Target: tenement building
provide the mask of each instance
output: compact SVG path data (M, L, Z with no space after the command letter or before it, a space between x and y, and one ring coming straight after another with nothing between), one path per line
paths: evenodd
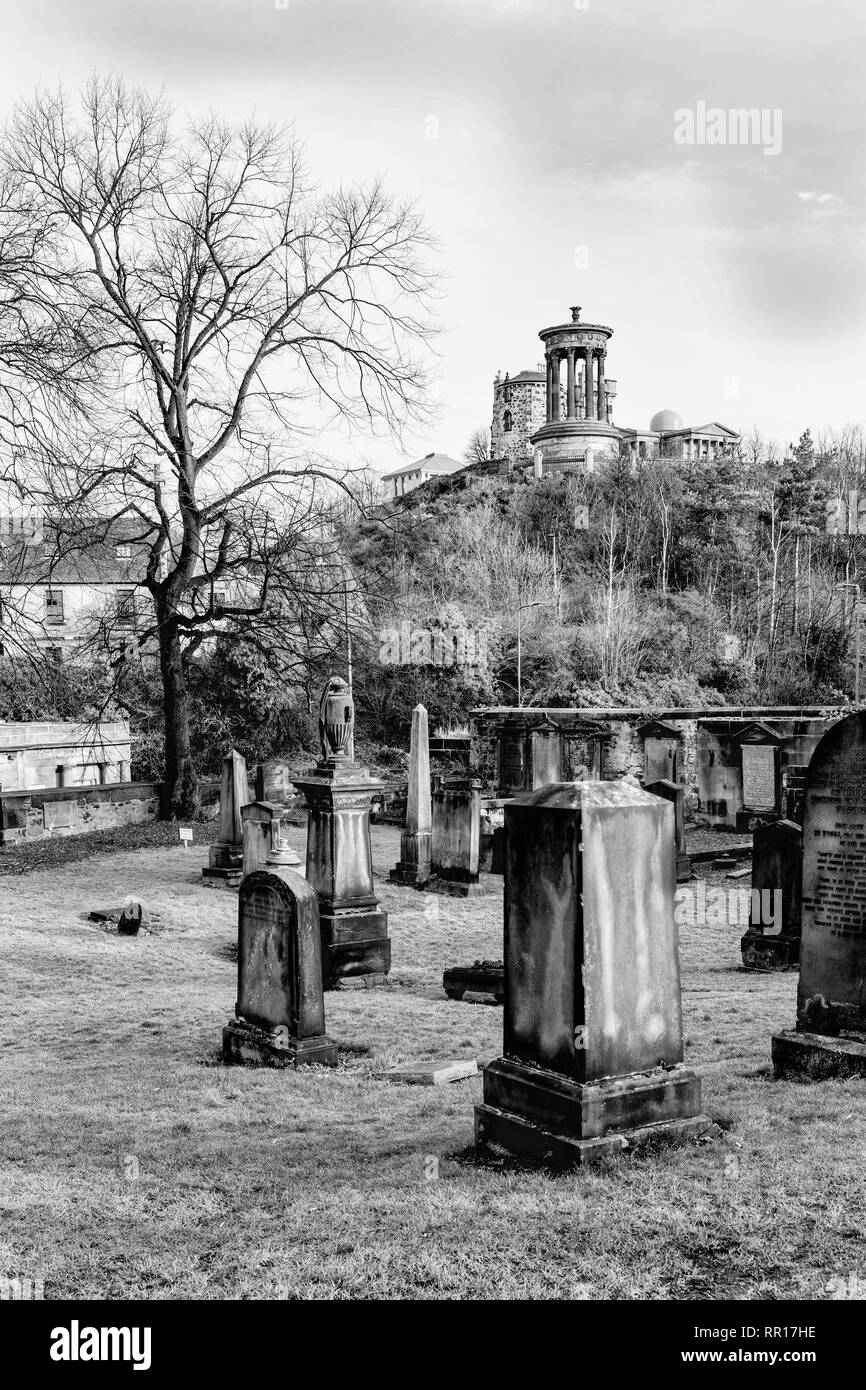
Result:
M545 351L545 360L536 371L521 371L515 377L496 375L490 449L494 458L506 460L511 468L534 464L537 475L563 471L591 471L596 458L620 453L624 446L635 460L655 456L685 459L714 459L737 452L740 436L734 429L715 421L701 426L686 426L679 415L667 409L655 413L646 431L615 425L612 417L618 382L606 374L608 346L614 330L606 325L580 322L581 306L571 308L571 322L541 329L540 335Z

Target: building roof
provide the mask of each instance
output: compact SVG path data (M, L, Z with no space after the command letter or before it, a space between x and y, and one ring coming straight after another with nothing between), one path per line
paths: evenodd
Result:
M463 468L467 465L444 454L432 452L421 459L383 475L383 480L388 480L399 476L413 474L418 472L450 474Z
M696 435L724 437L735 439L740 437L738 432L718 422L712 422L699 426L687 426L677 429L661 431L666 434L685 435Z
M543 371L522 370L516 376L503 378L500 384L506 384L510 385L528 383L536 383L545 384L546 380L546 375Z

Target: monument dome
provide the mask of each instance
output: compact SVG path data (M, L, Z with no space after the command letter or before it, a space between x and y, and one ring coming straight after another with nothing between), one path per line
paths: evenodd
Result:
M684 422L678 413L670 409L663 409L654 414L650 422L650 430L656 432L684 429Z

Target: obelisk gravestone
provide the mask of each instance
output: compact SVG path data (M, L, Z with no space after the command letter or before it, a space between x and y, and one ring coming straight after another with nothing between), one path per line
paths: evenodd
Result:
M413 709L410 748L406 826L401 836L400 860L390 875L391 881L409 886L424 887L431 875L431 832L432 826L428 718L426 707L420 704Z

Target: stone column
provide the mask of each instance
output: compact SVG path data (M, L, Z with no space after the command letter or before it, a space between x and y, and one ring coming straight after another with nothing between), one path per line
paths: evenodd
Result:
M560 417L560 359L558 353L551 353L552 379L552 388L551 399L552 413L551 417L552 421L558 421Z
M391 881L410 886L422 887L429 879L431 872L431 842L432 820L429 753L428 716L426 708L420 703L413 711L410 749L406 827L401 836L401 850L400 861L390 875Z
M567 350L567 417L571 419L575 418L576 411L575 394L575 349L572 347Z
M546 418L547 423L551 423L553 419L553 371L552 354L548 352L546 358L547 386Z
M585 355L584 383L585 389L585 420L595 419L593 405L593 350L590 346L584 349Z
M604 379L606 356L606 351L601 348L598 352L597 408L597 418L601 421L606 421L605 384Z
M442 780L433 797L432 858L433 877L428 886L428 892L440 892L467 897L483 895L487 891L479 882L480 858L480 781L471 778L455 777Z

